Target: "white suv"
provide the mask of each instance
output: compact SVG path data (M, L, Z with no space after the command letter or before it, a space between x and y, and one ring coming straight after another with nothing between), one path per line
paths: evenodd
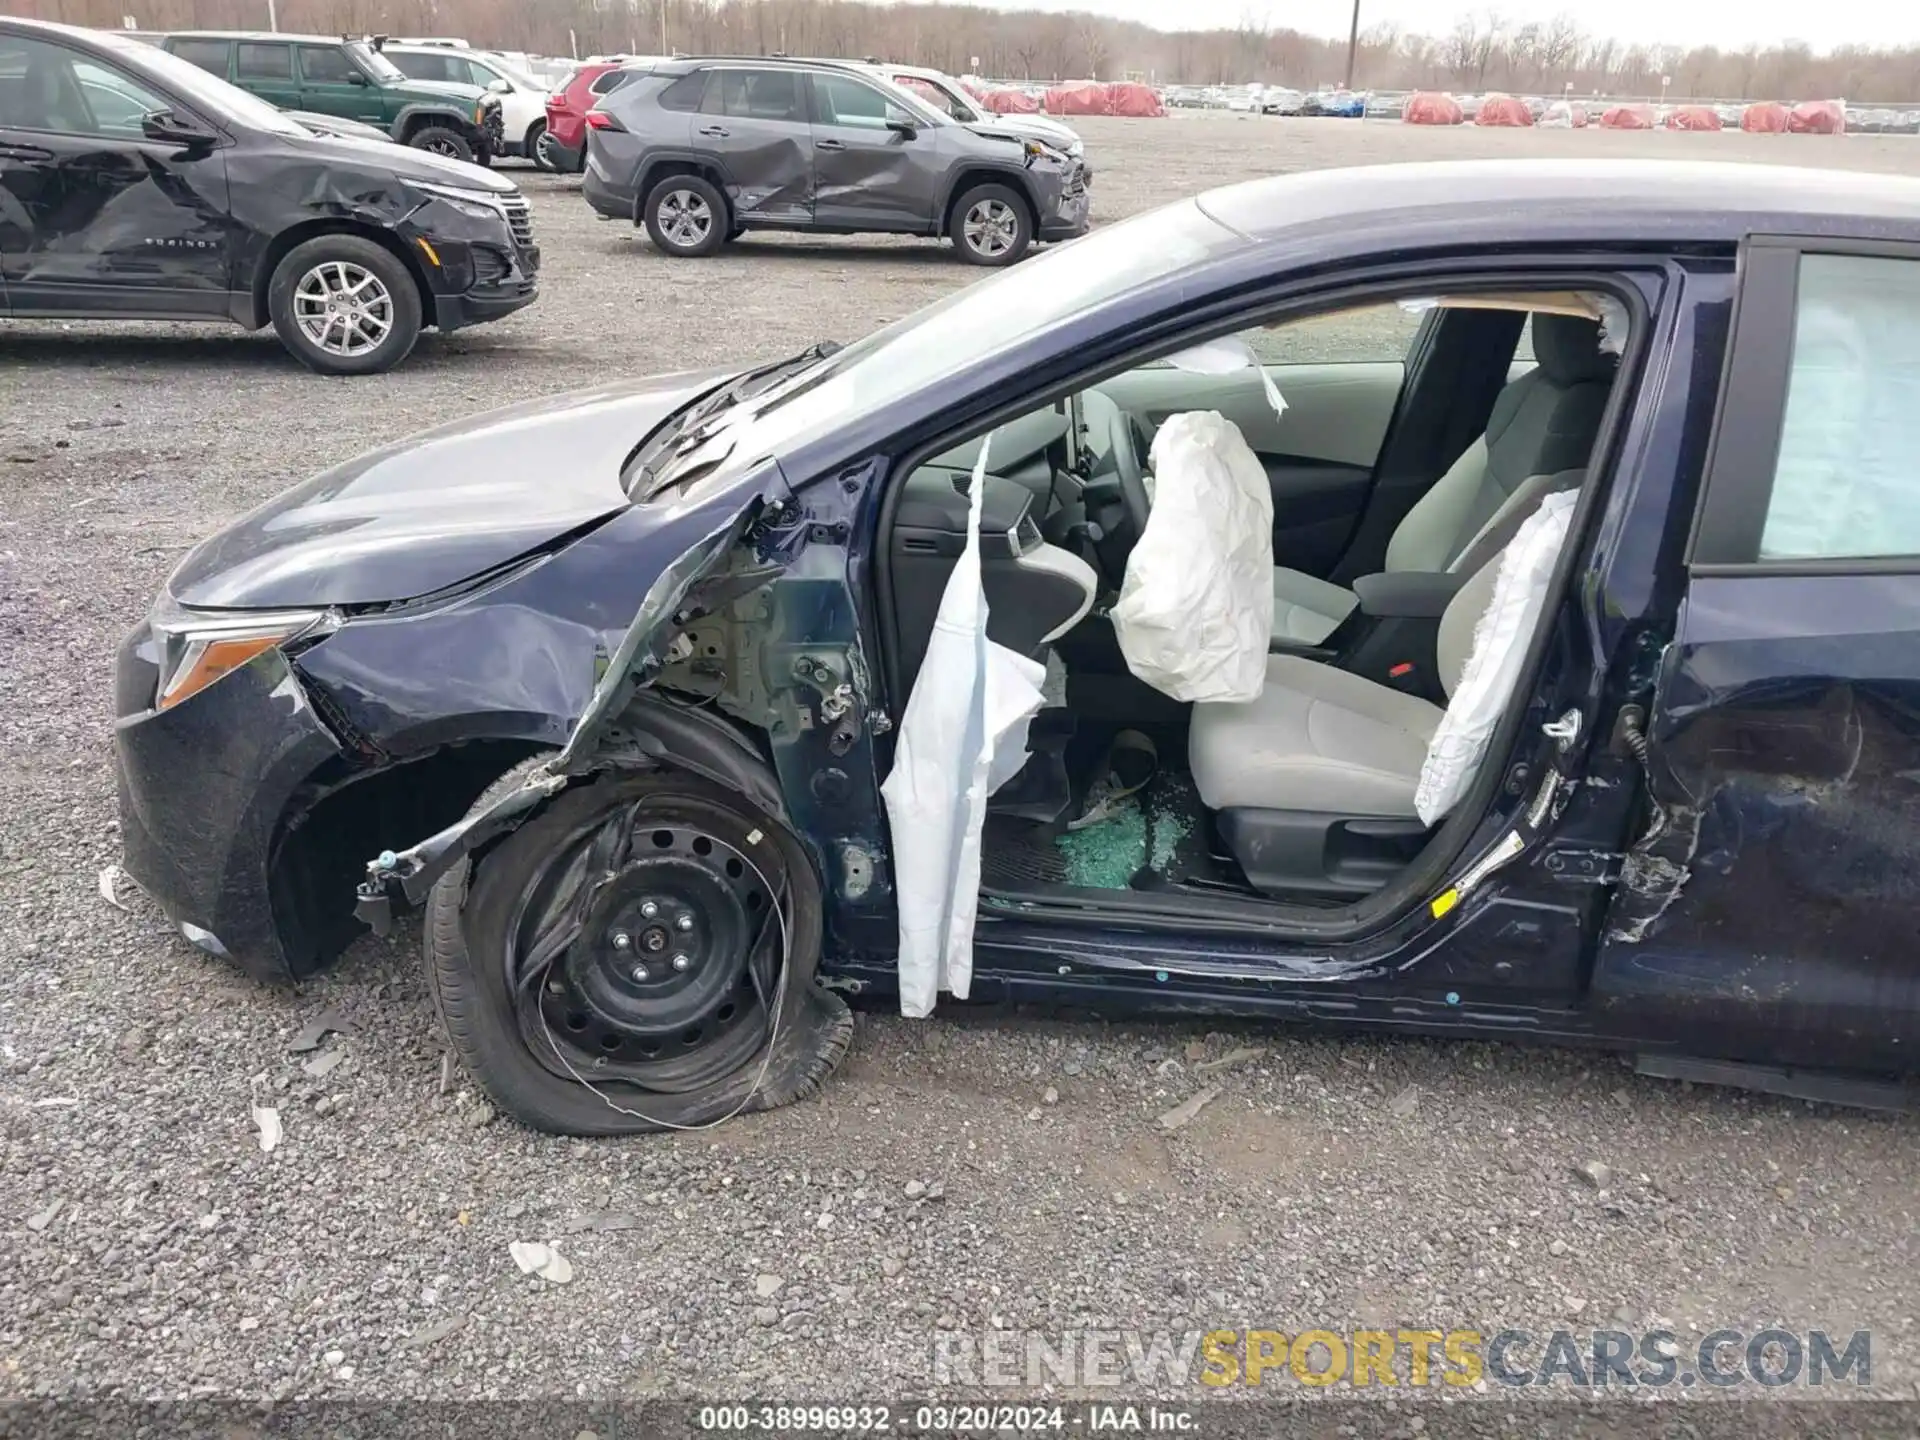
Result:
M490 52L433 44L389 42L381 52L410 79L478 85L500 97L504 135L503 154L527 158L544 168L539 141L546 128L545 104L550 87Z
M1086 161L1084 142L1073 129L1055 118L1037 114L997 114L984 108L955 80L936 69L868 60L859 62L869 72L907 90L965 125L988 125L1001 130L1038 139L1082 162L1083 180L1091 182L1094 167Z

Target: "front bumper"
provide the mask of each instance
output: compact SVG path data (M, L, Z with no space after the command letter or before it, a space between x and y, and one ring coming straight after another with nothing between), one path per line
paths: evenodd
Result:
M222 954L262 981L285 981L292 968L274 923L269 875L278 822L298 788L321 766L340 757L342 750L316 714L289 660L276 648L167 711L152 710L158 670L150 632L144 623L125 639L116 656L114 737L125 870L141 888L201 947Z
M538 296L537 287L530 280L522 285L476 288L460 294L436 295L434 324L442 333L500 319L531 304Z
M1090 199L1083 185L1077 191L1063 194L1050 214L1042 220L1039 230L1039 239L1045 242L1069 240L1085 234L1090 226Z
M515 197L502 217L477 218L442 203L426 207L414 217L415 230L407 237L424 262L434 298L431 322L443 332L497 320L533 302L538 297L537 278L543 257L533 240L531 213L523 197Z

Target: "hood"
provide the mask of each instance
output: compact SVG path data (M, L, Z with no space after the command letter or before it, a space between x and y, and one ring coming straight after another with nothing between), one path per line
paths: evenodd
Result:
M381 87L390 90L414 92L426 95L458 98L470 105L491 93L475 85L453 82L408 79L404 81L395 81Z
M627 506L620 473L625 459L662 418L734 372L685 372L525 402L451 423L352 459L276 497L191 551L169 579L168 591L182 605L211 608L349 607L401 601L440 590L518 558Z
M390 137L383 131L369 124L344 118L297 110L285 110L284 114L307 128L328 136L392 145Z
M1031 136L1045 141L1065 151L1081 138L1068 126L1056 120L1041 115L1009 114L992 116L974 129L994 129L1022 136Z
M314 134L293 144L306 146L326 163L339 163L343 146L372 170L405 179L507 195L519 193L518 187L510 178L481 166L402 145L385 138L367 139L352 133ZM339 123L329 117L320 117L319 124Z

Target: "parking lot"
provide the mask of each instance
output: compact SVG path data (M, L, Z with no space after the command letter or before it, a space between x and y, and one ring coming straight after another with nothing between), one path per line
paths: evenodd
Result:
M1920 1399L1920 1123L1642 1079L1607 1055L952 1009L930 1023L864 1015L851 1056L815 1100L700 1134L592 1144L552 1139L497 1119L444 1057L418 968L418 928L361 943L337 970L296 994L265 991L187 947L137 893L109 904L96 879L117 857L108 687L112 649L190 544L314 470L458 415L627 375L784 355L820 339L848 340L976 278L941 245L909 240L750 239L707 261L664 261L637 231L594 219L573 180L522 172L545 257L540 302L499 324L422 342L402 368L378 379L330 381L303 372L267 331L0 323L0 1119L0 1395L259 1396L896 1396L925 1389L936 1329L1120 1327L1675 1329L1871 1330L1873 1396ZM1085 120L1097 224L1215 184L1315 166L1417 159L1564 154L1777 160L1912 174L1920 140L1455 129L1198 115L1158 121ZM289 1047L308 1022L334 1010L345 1058L319 1079ZM553 1241L574 1266L566 1286L521 1275L507 1253L512 1241ZM1221 1096L1173 1134L1156 1118L1209 1083ZM256 1143L251 1104L276 1106L286 1135L271 1155Z

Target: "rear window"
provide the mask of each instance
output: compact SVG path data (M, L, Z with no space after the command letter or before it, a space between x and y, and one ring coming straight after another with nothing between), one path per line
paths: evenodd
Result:
M1896 258L1809 254L1800 259L1791 366L1778 454L1759 550L1761 561L1826 560L1920 555L1920 486L1915 483L1916 457L1920 457L1920 262Z
M617 89L629 80L631 72L620 70L613 70L595 78L588 87L590 92L597 95L604 95Z
M237 49L236 76L242 79L265 80L291 80L293 73L291 47L285 44L241 42Z
M729 69L714 72L704 94L702 109L705 113L723 115L734 118L801 122L805 120L802 86L804 77L794 72Z
M660 94L658 102L662 108L675 111L694 111L699 109L708 72L696 72L676 80Z
M222 40L194 39L184 39L173 42L171 52L181 59L224 79L228 73L229 42Z

